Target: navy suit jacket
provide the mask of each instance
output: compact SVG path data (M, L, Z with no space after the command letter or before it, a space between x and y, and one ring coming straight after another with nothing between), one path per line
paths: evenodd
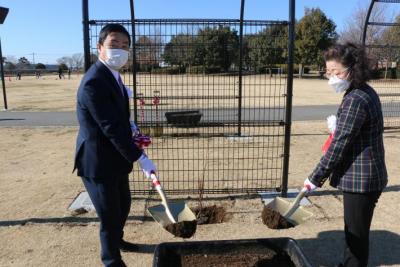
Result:
M132 171L132 164L141 156L142 152L134 143L132 139L132 132L130 126L130 120L129 100L124 89L124 97L118 83L109 69L102 62L98 61L91 66L83 78L79 87L77 95L77 115L80 127L79 132L77 137L74 170L78 169L78 176L84 177L97 178L127 174Z

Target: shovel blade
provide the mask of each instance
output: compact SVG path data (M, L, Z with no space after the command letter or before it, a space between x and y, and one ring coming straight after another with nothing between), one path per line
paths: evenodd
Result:
M190 209L185 203L186 202L179 201L173 202L175 201L171 201L167 203L172 215L176 221L176 222L187 221L191 221L196 220L196 216L194 214ZM168 225L172 223L168 216L166 212L165 208L166 207L162 204L154 206L148 208L149 213L150 213L154 220L161 224L164 228Z
M289 217L285 217L285 220L286 219L295 225L301 224L313 216L313 213L312 213L301 206L299 206ZM279 212L282 216L290 209L291 203L290 201L284 198L278 197L275 198L275 199L266 205L268 207L275 211Z

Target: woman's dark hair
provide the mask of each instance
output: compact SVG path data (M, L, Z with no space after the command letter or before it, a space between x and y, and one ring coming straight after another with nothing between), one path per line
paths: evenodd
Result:
M115 32L123 33L124 34L128 37L129 42L129 46L131 42L130 35L126 29L120 24L106 24L101 30L99 34L99 38L98 43L102 45L103 45L104 41L110 33Z
M331 47L323 53L325 61L335 60L341 63L345 68L349 68L349 80L355 88L359 88L365 84L370 78L370 68L368 60L365 50L361 47L349 42L344 44L337 44Z

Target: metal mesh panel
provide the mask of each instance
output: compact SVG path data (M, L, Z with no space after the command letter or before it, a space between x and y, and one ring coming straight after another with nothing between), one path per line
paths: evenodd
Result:
M133 71L128 67L123 75L125 84L131 88L136 88L136 97L132 98L131 106L132 110L131 117L135 118L142 132L152 137L152 143L146 152L158 167L158 174L166 192L172 194L209 193L231 193L252 192L281 187L283 161L287 70L287 22L275 21L243 21L243 75L240 87L238 71L240 46L239 41L239 20L135 20L136 85L133 84ZM134 193L145 193L150 189L150 185L135 163L131 188ZM97 54L95 46L100 28L111 21L92 21L90 29L92 54ZM113 21L121 23L132 33L130 21Z
M363 39L363 43L366 48L367 53L373 64L372 80L371 84L379 94L381 100L383 112L385 128L396 128L400 127L400 38L400 17L396 17L394 21L372 21L370 16L375 4L379 2L382 4L387 4L394 10L399 7L392 4L400 4L400 0L371 0L370 5L368 10L364 27ZM373 33L381 33L379 38L373 38Z
M380 96L382 107L385 128L400 127L400 67L396 61L400 56L400 47L392 46L370 45L366 47L368 56L372 59L373 64L372 77L373 78L370 83Z
M383 79L379 80L374 80L370 82L372 86L378 93L380 97L384 119L384 124L385 128L396 128L400 127L400 79Z

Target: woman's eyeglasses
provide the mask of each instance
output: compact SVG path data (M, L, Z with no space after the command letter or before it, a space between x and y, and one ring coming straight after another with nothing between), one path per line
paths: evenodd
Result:
M349 69L350 68L346 68L342 70L340 70L334 69L328 72L328 71L324 74L324 78L325 77L329 79L334 76L336 76L334 75L338 76L348 71Z

